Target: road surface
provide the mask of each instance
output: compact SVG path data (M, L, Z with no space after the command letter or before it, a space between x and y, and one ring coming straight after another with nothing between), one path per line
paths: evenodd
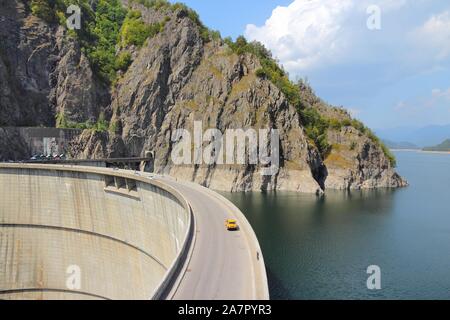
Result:
M249 243L254 240L249 238L248 229L241 227L248 223L242 213L228 201L211 191L196 184L187 182L178 182L171 178L159 177L154 179L170 185L183 195L190 204L194 213L195 227L195 238L189 262L181 277L179 285L175 286L168 298L178 300L201 300L205 299L226 300L234 299L239 300L268 299L267 280L262 255L259 251L259 244L256 249ZM236 219L240 227L239 231L226 231L225 224L225 219Z

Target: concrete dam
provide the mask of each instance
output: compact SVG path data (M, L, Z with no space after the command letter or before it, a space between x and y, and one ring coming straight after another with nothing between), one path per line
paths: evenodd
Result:
M250 299L269 299L267 280L262 254L254 232L240 211L225 199L211 191L199 186L145 173L107 168L34 164L0 164L0 299ZM239 220L240 230L235 234L225 231L223 221L230 216Z

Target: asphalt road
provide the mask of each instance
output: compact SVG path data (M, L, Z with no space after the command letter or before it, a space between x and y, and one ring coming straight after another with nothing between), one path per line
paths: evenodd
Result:
M242 230L234 231L226 231L225 224L225 219L237 219L239 224L240 213L236 213L234 209L209 190L192 183L178 182L168 178L156 178L173 187L185 197L192 207L196 226L196 237L191 257L186 270L178 287L173 290L171 298L177 300L202 300L206 299L229 300L258 299L255 287L255 279L251 253L256 256L257 252L251 252L247 238Z

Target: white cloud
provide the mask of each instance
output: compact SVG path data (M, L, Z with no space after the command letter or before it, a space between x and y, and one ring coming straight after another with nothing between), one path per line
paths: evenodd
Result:
M448 11L435 15L425 22L420 18L422 7L427 2L423 0L294 0L289 6L276 8L263 26L247 25L245 33L248 39L260 41L267 46L291 74L303 76L304 74L318 69L347 64L376 65L382 62L398 66L398 73L421 69L420 73L440 67L428 58L430 54L441 60L450 57L450 15ZM368 31L366 23L369 16L365 9L372 5L378 6L381 11L381 31ZM432 48L432 52L423 49L426 43Z
M433 89L432 92L432 97L437 98L444 98L450 100L450 88L446 90L437 89Z
M344 51L348 44L345 36L342 32L345 19L349 14L354 6L354 0L344 0L340 1L330 0L296 0L287 7L278 7L273 11L272 15L266 22L264 26L247 25L245 33L250 40L259 40L272 50L275 56L284 64L287 69L302 70L312 67L326 60L333 60Z
M436 60L443 60L450 57L450 11L445 11L443 12L432 16L421 26L413 31L412 36L417 45L427 49Z
M432 89L430 94L426 96L412 98L407 101L399 101L393 108L394 111L407 115L416 114L416 115L434 113L441 114L441 111L446 110L450 101L450 88L444 90L437 88Z
M248 39L262 42L280 62L289 73L292 79L307 76L319 94L332 104L354 106L363 111L356 114L374 126L383 126L386 121L382 111L393 112L396 116L395 121L401 124L425 121L436 122L450 121L448 110L450 99L450 90L422 91L431 85L436 88L444 88L448 86L445 76L450 68L450 2L439 0L294 0L290 5L276 8L263 25L248 24L244 33ZM379 6L381 14L381 30L368 30L367 23L370 16L366 9L372 5Z

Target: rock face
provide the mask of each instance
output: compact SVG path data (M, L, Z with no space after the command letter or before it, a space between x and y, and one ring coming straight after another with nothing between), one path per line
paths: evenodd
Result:
M6 129L4 128L0 128L0 162L3 161L14 160L12 161L23 160L29 153L29 148L26 142L18 129L14 129L10 128Z
M367 136L361 136L360 132L352 127L346 127L339 131L330 131L328 134L329 141L333 144L332 150L324 162L326 167L326 173L325 188L334 189L363 189L381 187L402 187L408 185L395 171L381 149L372 141Z
M56 114L64 113L67 121L79 122L96 119L101 109L109 104L108 88L95 79L88 62L76 42L67 35L65 29L59 26L48 24L30 14L26 2L14 0L0 0L0 126L54 126Z
M2 45L0 59L1 99L1 120L9 124L34 120L33 124L53 125L55 114L62 112L69 121L78 122L97 118L99 112L105 110L110 122L110 132L86 131L71 144L71 156L79 158L142 156L149 151L155 155L154 171L199 183L214 189L232 191L271 190L289 190L303 192L320 193L327 188L347 189L404 186L405 182L394 172L379 146L350 126L337 131L329 130L329 140L336 146L327 158L323 160L317 149L307 137L300 116L281 91L268 80L257 76L256 72L261 66L257 58L249 54L237 55L220 40L204 43L199 27L183 8L163 13L134 4L132 5L142 11L145 22L165 21L164 30L149 40L140 50L133 49L133 63L109 92L93 74L86 58L81 52L75 40L69 40L62 27L50 27L38 19L26 14L18 1L6 1L17 5L9 8L17 17L4 17L2 7L1 38L9 43L5 49ZM203 129L215 128L224 133L229 129L277 129L279 133L280 169L274 175L264 176L260 174L267 166L263 164L206 164L178 165L173 162L172 154L178 143L171 140L178 128L193 133L195 120L201 122ZM305 101L324 113L333 111L316 97L307 92L308 88L299 88L307 93ZM16 30L14 37L5 33L9 26ZM271 148L270 142L264 142L259 148ZM39 36L33 37L30 30L38 30ZM11 53L19 48L19 54Z
M325 189L367 189L381 187L404 187L409 184L396 173L390 161L385 154L380 145L371 140L368 135L363 133L352 126L345 126L339 129L328 129L327 136L328 143L333 147L324 160L324 166L321 177L322 185ZM351 122L351 117L347 111L341 108L337 108L329 105L316 96L311 87L305 84L300 84L302 100L306 107L314 108L320 112L324 117L341 121L347 120Z

